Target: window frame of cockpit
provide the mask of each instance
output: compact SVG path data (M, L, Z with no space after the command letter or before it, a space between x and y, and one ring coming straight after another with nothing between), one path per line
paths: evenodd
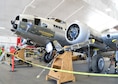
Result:
M40 26L41 24L41 20L38 18L34 18L34 25Z
M16 16L15 20L20 20L20 16L18 16L20 15Z
M33 26L34 22L34 21L30 19L24 18L24 17L20 19L20 23L19 27L23 29L24 30L28 29L27 28L28 21L29 22L31 22ZM24 28L23 26L24 23ZM32 27L31 26L31 28L32 28Z

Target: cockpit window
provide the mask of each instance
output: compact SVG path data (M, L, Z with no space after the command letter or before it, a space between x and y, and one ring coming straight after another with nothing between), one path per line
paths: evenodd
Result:
M35 18L35 22L34 20L35 25L40 25L40 19Z
M55 21L60 23L61 21L62 20L56 19L55 20Z
M17 15L16 20L19 20L19 16L18 17Z
M59 23L66 24L66 22L56 18L46 18L49 19L54 20L54 21Z
M25 20L23 17L22 21L24 22L28 22L26 18Z

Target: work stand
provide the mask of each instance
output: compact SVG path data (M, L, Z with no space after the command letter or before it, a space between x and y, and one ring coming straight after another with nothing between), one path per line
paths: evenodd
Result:
M32 62L28 60L27 61L27 62L26 61L25 63L26 58L25 60L25 50L27 49L24 48L22 49L21 49L17 51L16 51L14 55L15 55L15 59L17 60L14 60L14 66L19 65L27 64L25 65L32 67L32 64L28 63L27 63L28 62ZM12 63L9 64L12 66Z
M72 56L73 56L71 51L66 51L62 54L60 54L55 58L54 59L54 60L52 64L51 68L53 68L61 70L73 71ZM57 81L57 84L60 84L66 82L73 81L74 83L75 79L75 78L74 74L65 72L61 72L54 70L50 70L48 75L46 76L46 80L53 79Z
M117 74L118 72L118 61L116 59L117 56L116 55L118 55L117 50L115 55L116 56L112 55L110 58L110 63L106 71L105 72L107 75L111 69L111 68L114 64L114 74Z
M107 75L111 69L111 68L114 64L114 74L117 74L118 72L117 68L118 68L117 62L118 63L117 61L116 61L114 56L113 55L110 59L110 63L106 71L105 72Z

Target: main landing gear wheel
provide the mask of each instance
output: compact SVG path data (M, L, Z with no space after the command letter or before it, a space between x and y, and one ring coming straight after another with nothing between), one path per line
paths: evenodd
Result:
M52 54L48 53L47 52L44 56L44 61L47 63L49 63L53 58Z
M96 73L99 73L103 71L105 64L103 57L100 55L95 55L97 56L93 56L92 59L92 71Z

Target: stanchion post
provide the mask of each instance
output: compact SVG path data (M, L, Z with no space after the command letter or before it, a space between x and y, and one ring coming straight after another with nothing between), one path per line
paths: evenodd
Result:
M12 54L12 72L14 72L14 56Z
M15 63L14 57L15 59L14 54L16 50L15 51L15 47L11 47L10 52L11 54L12 52L11 61L11 71L14 72L16 71L14 69Z

